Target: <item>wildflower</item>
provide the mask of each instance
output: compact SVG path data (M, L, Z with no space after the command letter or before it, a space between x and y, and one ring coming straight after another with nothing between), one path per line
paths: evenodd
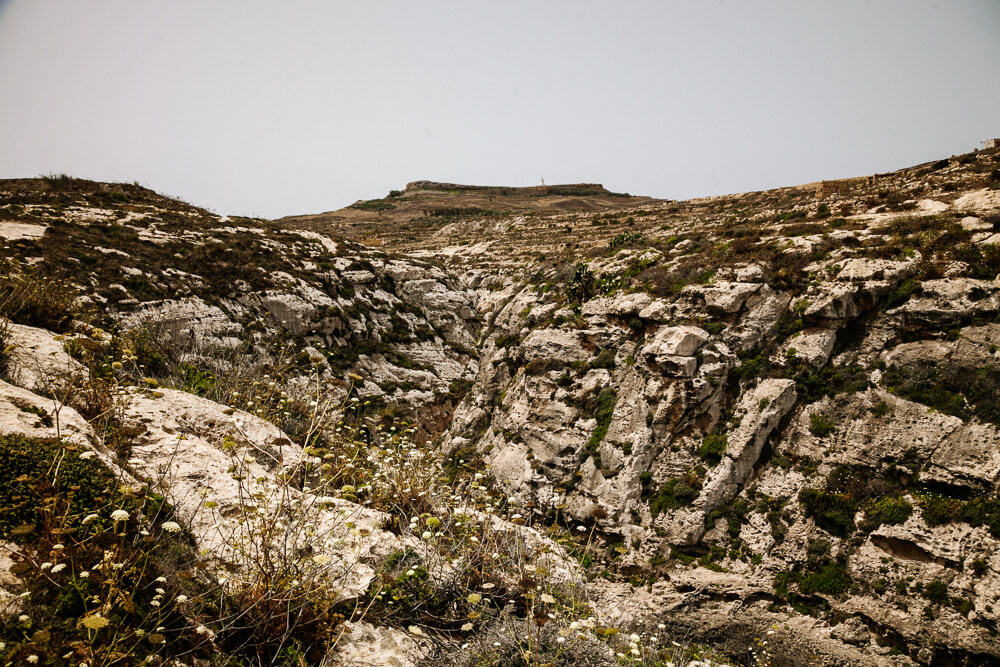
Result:
M175 602L178 603L183 603L187 601L188 597L185 595L180 595L175 598Z
M161 583L166 583L167 581L166 577L160 576L155 579L156 582Z
M495 587L495 583L488 582L483 584L482 584L481 588L485 590L487 590L491 589Z
M433 534L429 531L425 531L420 537L424 540L429 540L433 538Z
M317 554L312 557L313 562L321 566L326 565L332 562L332 557L327 554Z
M21 614L18 618L18 622L24 623L28 622L31 618L29 616L25 614Z
M408 571L407 569L406 575L409 577L413 577L415 574L415 570L411 569L409 569Z
M630 653L636 656L642 655L641 654L640 650L636 647L634 646L630 649Z
M86 617L80 622L85 628L92 630L98 630L109 625L109 621L99 614L95 614Z
M476 593L470 593L467 597L468 602L471 604L478 604L482 600L482 596Z
M577 621L572 621L569 626L571 630L576 630L580 628L580 623Z
M45 562L40 565L40 569L43 570L47 570L52 567L52 563L48 562Z
M557 643L561 644L565 642L565 637L559 637L556 639Z
M631 634L630 637L630 641L633 643L639 643L641 638L638 634Z
M212 632L204 625L199 625L195 630L196 633L200 635L208 635Z
M181 531L181 526L177 522L171 521L166 521L161 524L161 528L165 531L169 533L175 533Z
M545 593L541 595L540 599L541 599L542 603L551 604L555 603L555 598L550 594Z
M63 550L66 547L62 544L56 544L52 546L52 550L55 551Z
M575 529L580 532L584 532L587 530L586 526L582 525L580 525Z
M471 631L474 627L474 625L470 622L466 622L461 626L461 630L466 632Z
M121 509L117 509L111 513L111 519L116 522L124 521L128 521L130 514L126 511Z
M66 568L66 564L64 563L61 563L54 565L50 571L54 574L59 572Z
M98 519L100 517L96 514L90 514L83 519L82 523L85 525L90 523L93 521Z
M27 655L26 661L32 664L33 664L37 663L39 659L37 655L33 654L32 654L28 656Z
M417 626L416 625L413 625L409 626L408 631L412 634L417 635L419 636L424 634L422 630Z

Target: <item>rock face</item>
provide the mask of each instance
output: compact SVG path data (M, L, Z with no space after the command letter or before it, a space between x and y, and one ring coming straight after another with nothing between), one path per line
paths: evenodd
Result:
M317 363L298 363L298 378L289 378L292 386L306 386L316 372L322 379L344 384L349 374L360 375L363 392L384 407L411 414L433 435L447 426L452 410L475 371L474 348L478 326L475 293L461 287L458 276L432 261L397 256L309 231L283 229L264 220L222 217L134 188L125 213L118 210L122 200L106 201L86 192L59 203L66 210L58 223L35 234L27 261L44 274L76 282L87 301L121 326L146 330L178 361L205 373L235 373L245 361L286 356L290 367L297 357ZM32 221L55 194L36 191L37 203L20 208L22 217ZM21 328L11 333L31 345L31 331ZM47 365L64 362L54 357Z
M477 208L416 216L423 189L392 195L412 217L412 231L381 234L379 212L392 202L367 202L364 215L324 216L285 229L265 221L223 218L156 199L135 203L127 213L89 202L64 205L64 217L49 222L40 202L23 204L17 224L44 228L29 239L33 264L58 276L79 273L82 260L95 261L80 280L93 307L122 325L146 327L196 370L236 368L235 355L277 358L276 337L297 365L284 381L294 398L307 401L310 382L327 382L381 410L404 405L425 439L437 435L442 458L494 478L512 506L556 534L568 526L592 536L583 559L617 582L588 583L594 610L613 610L626 599L642 624L668 623L718 647L777 625L775 664L800 664L815 652L828 664L1000 664L1000 324L1000 226L993 175L998 154L986 151L970 157L855 181L849 194L818 202L812 190L794 188L687 202L633 201L616 213L608 193L592 208L563 200L551 211L520 192L516 217ZM279 429L253 416L174 389L130 388L124 416L134 427L135 476L148 475L170 491L201 542L227 560L227 522L245 510L240 469L266 499L276 479L294 475L308 454ZM16 384L0 384L0 420L12 431L52 435L37 413L48 408L46 378L80 372L53 338L22 326L8 376ZM344 597L361 595L376 573L373 564L407 539L382 529L387 517L344 501L316 509L343 571ZM415 634L357 623L338 648L343 664L417 664L432 649ZM101 447L82 417L66 409L60 435ZM379 237L379 251L346 241L337 232L355 238ZM352 542L347 520L371 539ZM71 245L82 249L80 258L56 251ZM308 502L309 493L294 493L288 502ZM203 499L219 504L206 514Z
M132 444L132 465L136 477L162 489L197 540L199 548L212 554L222 564L240 567L254 565L240 558L248 543L259 535L258 525L247 517L303 516L272 537L280 549L292 553L305 548L330 556L338 567L328 575L335 578L340 595L346 599L356 598L366 590L375 574L370 564L403 546L396 537L381 529L388 517L338 498L323 498L303 494L283 481L294 477L307 461L304 451L272 424L257 417L184 392L166 389L133 393L125 399L124 420L135 431L141 431ZM308 520L316 523L308 532L303 524ZM363 531L368 538L361 541L358 531Z

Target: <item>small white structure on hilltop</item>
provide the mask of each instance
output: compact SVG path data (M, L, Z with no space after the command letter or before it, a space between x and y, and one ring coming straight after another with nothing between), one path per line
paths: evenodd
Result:
M989 139L983 142L984 148L989 149L1000 148L1000 138L995 138L993 139Z

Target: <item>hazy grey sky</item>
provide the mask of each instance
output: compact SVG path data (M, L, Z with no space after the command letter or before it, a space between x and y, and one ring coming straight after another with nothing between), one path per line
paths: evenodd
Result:
M0 0L0 178L63 172L97 180L134 181L220 212L274 216L334 209L420 179L504 185L600 181L612 190L674 198L743 191L889 170L970 150L1000 131L1000 1L712 1L668 2L356 0Z

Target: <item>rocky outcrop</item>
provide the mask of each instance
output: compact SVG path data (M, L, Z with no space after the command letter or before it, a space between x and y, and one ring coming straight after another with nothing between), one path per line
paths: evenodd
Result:
M339 213L298 221L308 232L254 220L228 219L151 200L122 213L88 202L65 206L65 219L51 224L40 205L28 201L17 223L36 225L24 244L32 262L46 271L76 276L84 259L92 269L80 278L91 304L120 323L148 327L197 370L224 371L237 354L291 361L282 391L308 405L308 388L326 384L389 421L403 405L419 423L421 441L436 435L449 469L466 467L495 482L489 507L507 505L515 521L544 526L554 541L523 527L536 552L554 554L542 569L583 586L596 615L649 627L663 623L698 641L742 652L766 635L786 665L815 659L831 664L996 664L1000 606L1000 407L1000 306L995 152L986 152L853 182L850 190L787 189L683 202L632 201L616 210L613 200L533 202L534 194L474 189L476 198L516 197L516 215L504 216L490 205L420 210L467 194L413 189ZM282 509L269 501L280 480L299 479L283 503L314 504L322 551L335 555L344 597L362 596L387 551L406 547L412 535L384 530L385 515L339 500L319 503L300 476L310 457L275 426L235 407L150 385L121 394L135 457L130 469L167 489L200 541L232 564L239 517ZM438 650L417 632L357 623L337 643L341 662L414 664ZM35 374L14 348L9 378L29 389L45 391L41 378L81 371L57 344L25 329L23 349L48 360ZM5 384L6 419L17 432L44 432L44 398ZM97 446L79 417L75 442ZM63 247L79 247L85 257L59 258ZM339 230L380 250L332 237ZM406 214L407 225L389 229L386 220ZM582 566L566 558L560 544L574 548Z

